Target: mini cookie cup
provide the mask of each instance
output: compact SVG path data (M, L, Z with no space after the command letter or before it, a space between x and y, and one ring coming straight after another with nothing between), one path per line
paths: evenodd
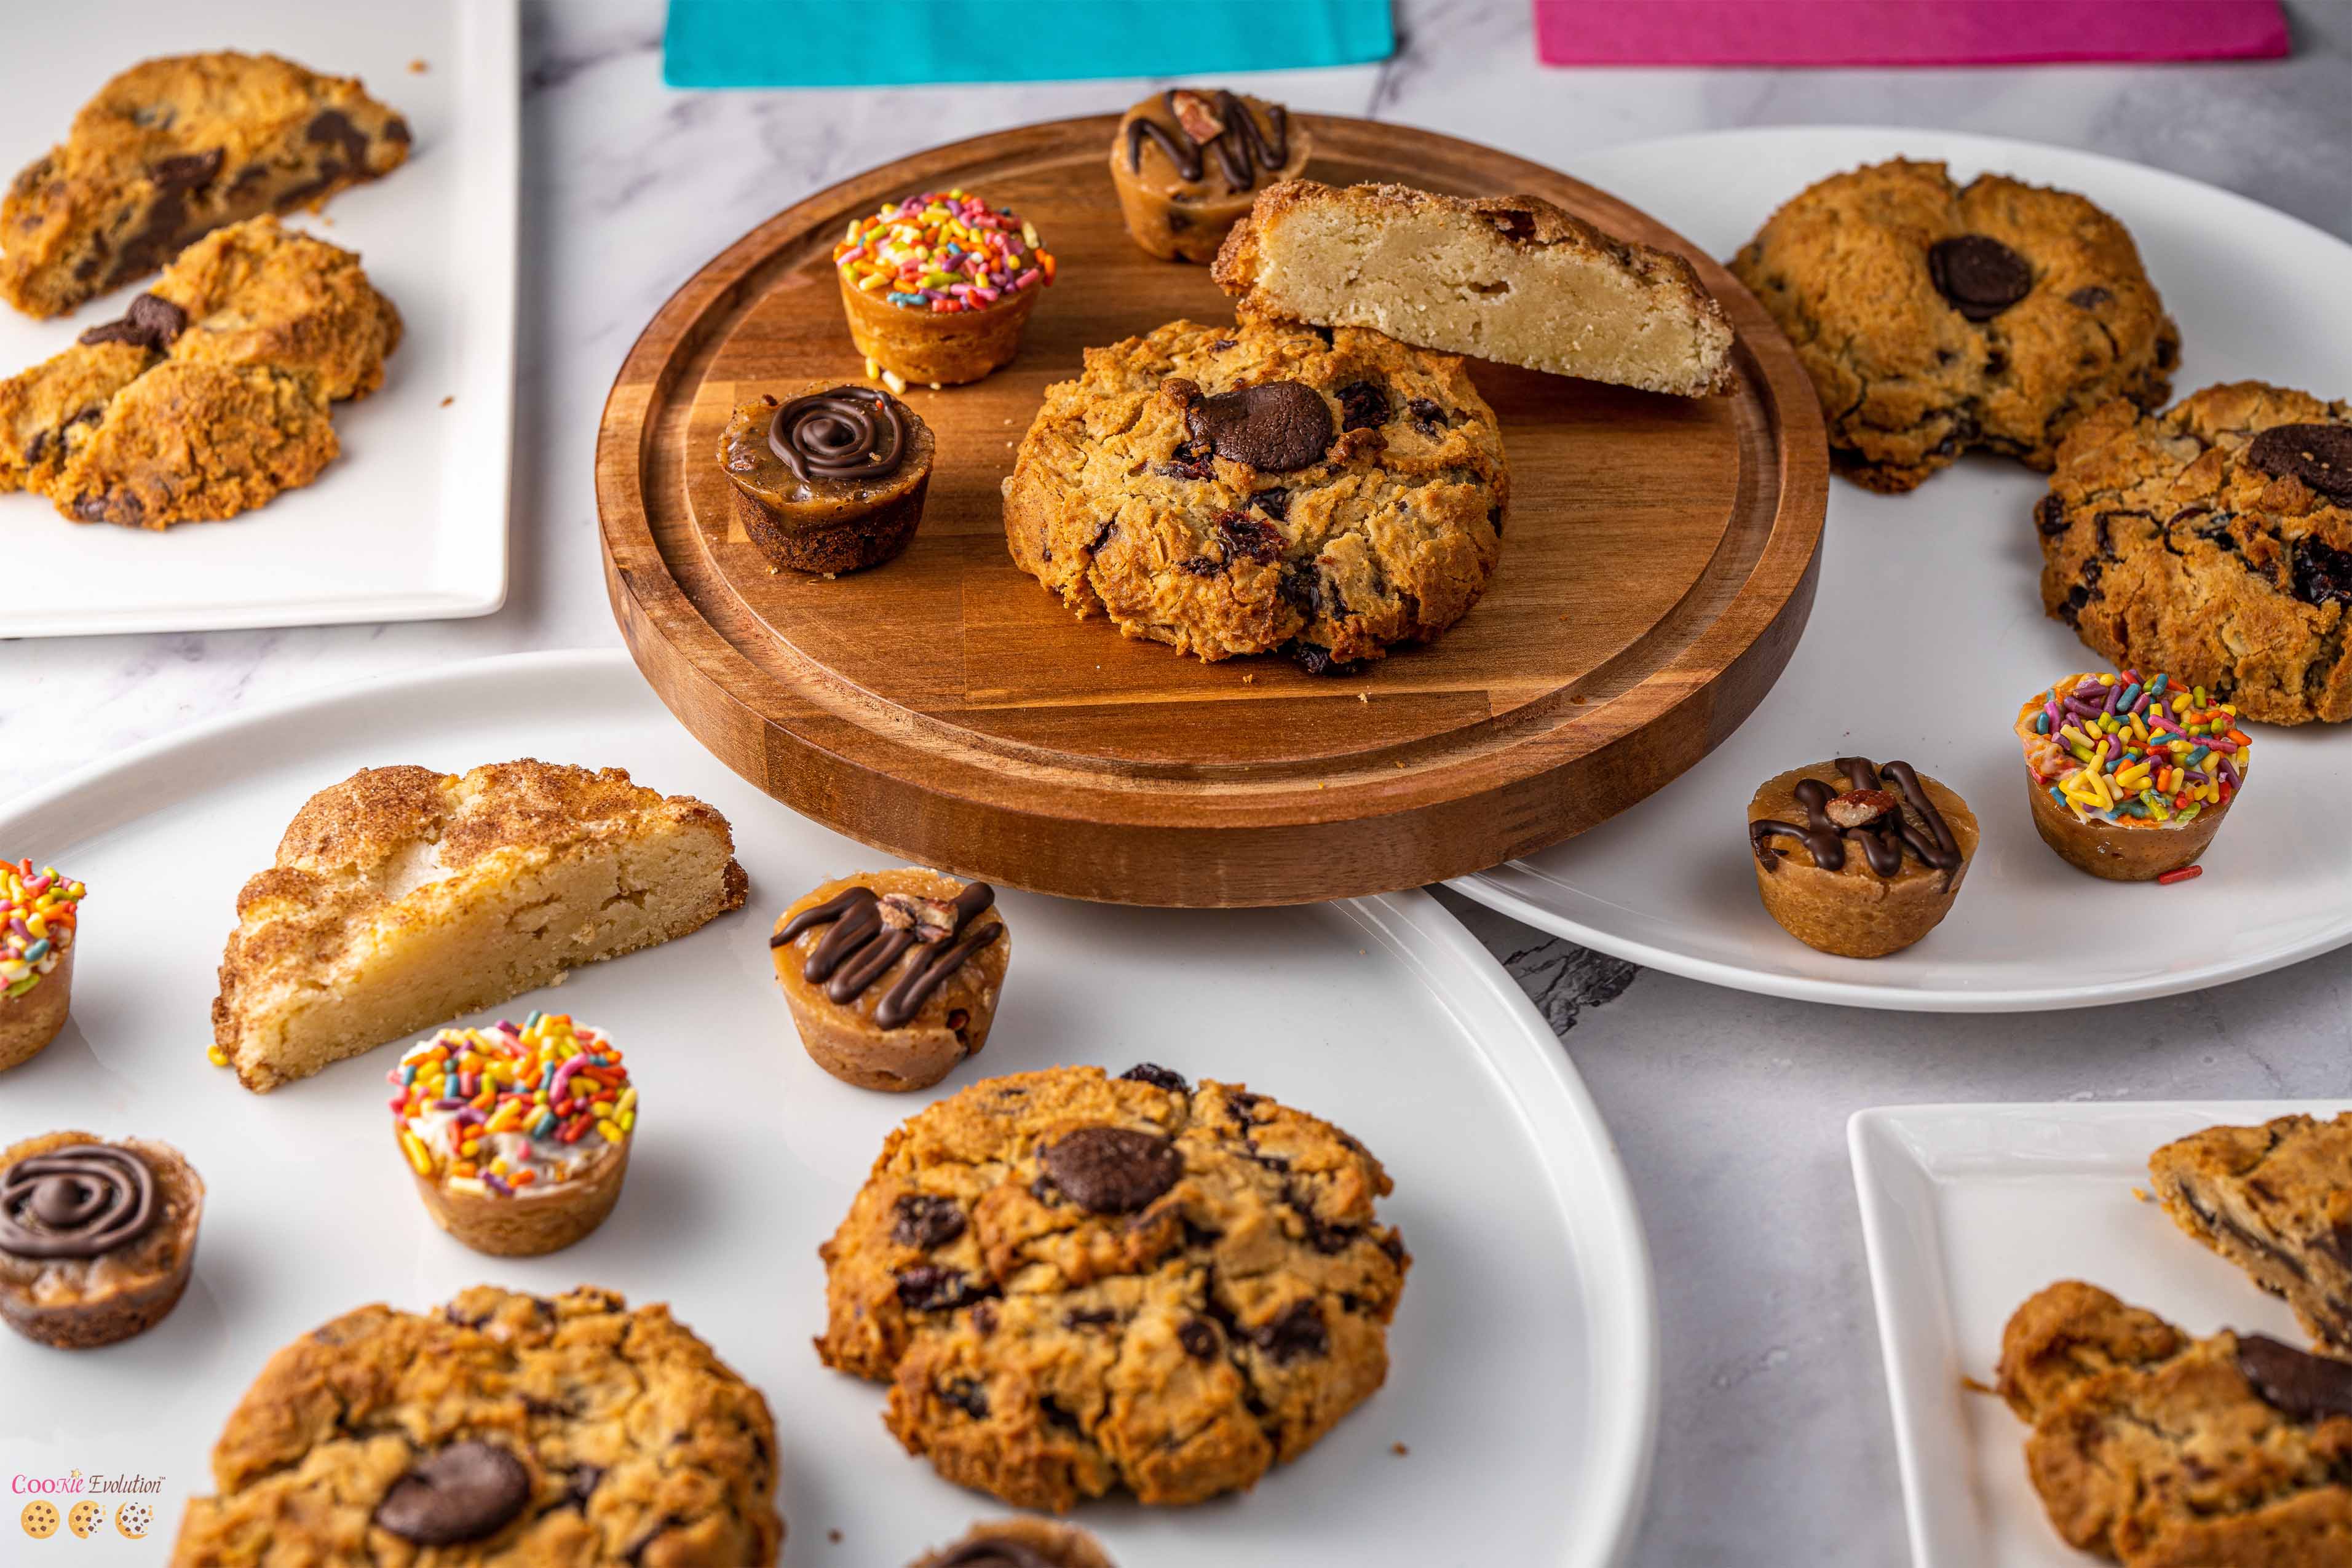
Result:
M1794 849L1773 849L1771 857L1751 852L1759 896L1768 914L1793 937L1822 952L1860 959L1881 958L1916 944L1943 921L1956 900L1979 840L1979 823L1960 795L1925 773L1917 775L1923 791L1945 820L1958 846L1961 863L1948 874L1905 859L1892 878L1874 872L1859 847L1850 848L1841 868L1829 868L1814 864L1810 855ZM1832 763L1822 763L1787 771L1759 788L1748 810L1748 825L1801 815L1801 806L1791 810L1794 787L1808 779L1822 780L1832 793L1843 789Z
M61 1031L68 1016L76 947L65 947L55 967L29 990L16 997L0 997L0 1072L20 1065L38 1055Z
M1029 316L1043 288L1034 287L1012 291L982 310L938 312L893 305L878 291L857 289L845 270L835 268L851 336L861 354L910 384L956 385L978 381L1015 358Z
M568 1179L517 1188L511 1195L500 1195L475 1184L461 1185L446 1176L410 1172L425 1207L439 1227L472 1250L497 1257L532 1257L556 1252L581 1241L601 1226L617 1203L627 1169L631 1139L604 1146L604 1152Z
M118 1247L90 1258L31 1258L0 1250L0 1320L26 1338L58 1349L93 1349L131 1338L160 1322L177 1305L192 1275L205 1190L201 1179L179 1151L159 1142L125 1138L110 1143L138 1157L153 1179L159 1212L148 1228ZM86 1131L60 1131L26 1140L0 1152L0 1173L26 1160L110 1142Z

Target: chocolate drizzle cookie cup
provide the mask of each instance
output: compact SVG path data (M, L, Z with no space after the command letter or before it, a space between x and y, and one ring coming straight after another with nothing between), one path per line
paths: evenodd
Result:
M0 861L0 1071L22 1064L43 1051L62 1028L69 1011L79 906L85 888L47 867L37 874L28 858L12 865Z
M1759 787L1748 808L1748 838L1765 910L1791 935L1822 952L1860 959L1885 956L1915 943L1938 924L1951 907L1979 842L1978 822L1959 795L1901 761L1879 765L1856 756L1790 769Z
M625 1179L638 1098L621 1054L605 1037L564 1016L533 1012L520 1028L507 1021L487 1029L446 1029L410 1049L390 1075L395 1136L427 1211L440 1227L474 1250L500 1257L538 1256L567 1247L593 1232L612 1212Z
M975 382L1013 359L1037 297L1055 278L1055 258L1041 249L1034 226L960 189L916 195L852 224L833 255L851 336L876 373L896 392L910 382L940 386Z
M804 1047L824 1070L857 1087L895 1091L919 1089L935 1083L987 1041L1009 959L1009 934L988 883L970 883L922 868L865 874L824 884L788 909L771 937L772 959Z
M1109 165L1127 228L1139 247L1155 258L1200 263L1211 262L1233 226L1247 214L1258 190L1301 174L1311 152L1312 137L1282 106L1221 89L1208 91L1179 88L1149 97L1125 112L1114 139Z
M0 1317L26 1338L63 1349L92 1348L132 1337L161 1321L178 1301L192 1273L205 1185L179 1152L163 1143L133 1140L110 1144L82 1131L59 1131L27 1140L0 1152Z
M722 434L718 458L734 490L734 513L753 543L773 566L831 575L879 564L902 552L919 525L937 445L930 430L904 403L876 388L816 382L785 401L770 395L737 408Z
M2210 702L2203 688L2181 687L2161 673L2143 682L2135 672L2069 675L2021 706L2014 728L2024 751L2029 803L2036 830L2052 849L2077 868L2108 880L2142 881L2169 877L2195 864L2207 849L2244 783L2251 746L2233 705Z

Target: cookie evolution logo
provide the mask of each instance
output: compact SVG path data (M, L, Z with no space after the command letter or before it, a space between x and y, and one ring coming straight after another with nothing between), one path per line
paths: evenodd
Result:
M86 1475L77 1468L62 1476L31 1476L19 1474L12 1478L11 1491L18 1496L30 1496L20 1510L19 1525L29 1538L45 1541L57 1534L61 1526L78 1539L88 1539L107 1522L109 1504L100 1498L147 1496L160 1492L163 1478L134 1473ZM153 1510L146 1502L125 1500L112 1504L111 1521L117 1531L125 1539L142 1540L153 1525Z

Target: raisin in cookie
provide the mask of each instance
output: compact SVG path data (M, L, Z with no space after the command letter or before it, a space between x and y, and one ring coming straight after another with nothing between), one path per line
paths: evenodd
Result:
M368 1306L331 1321L277 1353L229 1420L211 1461L219 1495L191 1500L171 1561L173 1568L242 1568L265 1562L340 1568L428 1562L445 1568L533 1568L544 1564L630 1563L667 1568L771 1568L785 1531L773 1505L776 1434L765 1402L660 1305L630 1310L617 1294L584 1287L550 1300L482 1286L427 1316Z
M1106 614L1126 637L1160 641L1206 660L1282 650L1316 674L1383 655L1391 645L1433 638L1475 605L1496 561L1508 490L1499 426L1456 357L1411 348L1370 331L1258 321L1224 329L1183 321L1087 354L1083 377L1049 387L1005 486L1005 525L1013 558L1082 617Z
M2352 1542L2352 1363L2311 1355L2268 1337L2224 1331L2199 1340L2095 1287L2071 1280L2049 1287L2019 1308L2003 1332L1999 1392L2032 1430L2025 1447L2029 1477L2056 1530L2070 1544L2139 1568L2341 1568Z
M1342 1131L1248 1091L1145 1066L1113 1079L1097 1068L1062 1068L985 1080L919 1113L893 1132L842 1226L820 1252L828 1267L828 1327L816 1347L828 1366L891 1384L886 1423L913 1454L928 1454L942 1476L1022 1506L1059 1510L1124 1486L1146 1504L1185 1504L1253 1484L1273 1464L1298 1457L1383 1383L1386 1331L1410 1262L1396 1231L1377 1222L1373 1201L1391 1188L1380 1163Z
M1877 491L1906 492L1974 447L2006 454L2046 471L2067 428L2086 411L2118 395L2152 409L2168 395L2179 341L2123 226L2081 196L1984 174L1962 188L1939 163L1897 160L1829 177L1786 203L1729 264L1789 335L1821 398L1834 462L1853 481Z
M2084 643L2120 666L2170 672L2177 683L2199 685L2250 720L2286 724L2352 719L2352 659L2346 649L2344 619L2352 599L2352 405L2250 382L2210 386L2157 417L2118 402L2095 411L2064 441L2050 489L2034 512L2044 562L2041 590L2047 613L2074 628Z
M0 205L0 296L37 317L54 315L160 268L185 245L215 228L258 216L318 205L343 186L385 174L406 160L412 138L404 119L366 94L357 79L324 76L276 56L218 52L147 60L113 78L77 114L68 139L17 174Z
M2303 1114L2275 1119L2259 1126L2217 1126L2168 1144L2153 1153L2148 1163L2156 1194L2181 1230L2244 1270L2260 1288L2286 1300L2315 1339L2336 1354L2352 1354L2352 1111L2325 1121Z

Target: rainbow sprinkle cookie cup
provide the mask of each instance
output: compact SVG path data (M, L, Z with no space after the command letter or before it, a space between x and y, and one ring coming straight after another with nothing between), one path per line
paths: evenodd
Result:
M2213 703L2203 688L2180 687L2162 673L2142 681L2137 673L2069 675L2021 706L2015 724L2028 772L2027 786L2034 824L2042 839L2067 862L2103 879L2138 881L2164 878L2199 861L2243 784L2251 746L2233 705Z
M875 374L898 394L910 382L945 386L977 381L1013 359L1037 297L1055 279L1055 258L1040 248L1034 228L1009 211L992 207L976 196L957 189L916 195L851 224L833 255L851 335Z
M638 1100L620 1053L602 1036L564 1016L533 1012L520 1027L505 1020L488 1029L446 1029L408 1050L389 1077L396 1090L391 1101L396 1137L427 1210L441 1227L469 1247L497 1257L537 1256L567 1247L593 1232L613 1210L625 1175Z
M79 903L87 889L47 867L36 874L28 858L14 864L0 863L0 1071L22 1064L38 1054L60 1032L69 1011Z

